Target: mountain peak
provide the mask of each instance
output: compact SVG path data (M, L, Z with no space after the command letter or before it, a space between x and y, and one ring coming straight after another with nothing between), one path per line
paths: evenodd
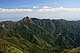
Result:
M33 23L32 19L27 16L25 17L21 20L19 21L26 23Z
M27 20L31 19L27 16L25 17L21 20L25 20L23 21Z

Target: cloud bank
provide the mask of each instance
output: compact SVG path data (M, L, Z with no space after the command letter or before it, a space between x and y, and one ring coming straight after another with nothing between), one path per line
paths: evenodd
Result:
M37 10L37 12L62 12L60 11L64 12L66 11L69 12L80 12L80 8L65 8L61 6L62 7L57 8L53 8L46 6L45 6L42 8Z
M12 9L7 8L9 9L1 8L0 7L0 12L80 12L80 8L65 8L61 6L62 7L54 8L46 6L38 7L40 6L33 6L33 8L31 9L20 9L16 8ZM35 9L35 10L34 11L34 9Z
M14 9L8 9L0 8L0 12L30 12L34 10L31 9L16 9L18 8Z

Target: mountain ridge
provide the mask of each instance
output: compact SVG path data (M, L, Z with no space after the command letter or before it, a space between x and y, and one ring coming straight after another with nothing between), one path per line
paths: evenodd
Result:
M79 35L80 31L80 26L79 28L80 21L68 21L61 19L57 20L51 19L53 20L49 19L42 19L34 18L30 18L27 16L25 17L21 20L17 21L18 22L8 21L0 22L0 38L3 42L4 41L3 43L5 47L6 48L2 48L1 44L2 45L1 43L0 48L0 52L4 52L3 53L6 51L6 53L12 52L16 52L17 53L16 50L23 53L57 53L64 52L64 50L65 48L67 52L67 48L68 49L76 48L80 46L80 41L79 43L80 39L80 33ZM11 51L4 50L7 48L14 48L14 50L9 50ZM4 42L6 42L7 40L8 44L6 46Z

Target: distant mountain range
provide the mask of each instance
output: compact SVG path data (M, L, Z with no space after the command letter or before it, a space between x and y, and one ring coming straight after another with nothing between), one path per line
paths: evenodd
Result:
M0 22L0 53L80 53L80 21L67 21L62 19L56 20L45 19L29 18L28 16L26 17L25 17L21 20L16 22L10 21L8 21Z

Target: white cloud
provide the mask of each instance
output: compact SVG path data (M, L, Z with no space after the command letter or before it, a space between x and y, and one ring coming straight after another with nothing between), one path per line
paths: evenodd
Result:
M51 10L49 9L40 9L35 11L39 12L49 12Z
M41 7L44 9L50 8L52 7L45 6Z
M33 8L39 8L39 6L33 6Z
M0 8L0 12L30 12L34 10L31 9L16 9L18 8L14 9L8 9Z
M62 7L56 8L49 8L45 7L47 8L42 8L35 11L40 12L60 12L58 11L62 12L66 11L71 12L80 12L80 8L66 8Z
M61 6L62 7L54 8L46 6L41 7L39 10L39 6L35 6L32 8L38 8L38 9L34 10L35 9L20 9L14 8L16 9L11 9L7 8L9 9L5 8L7 9L3 8L0 8L0 12L33 12L31 11L38 12L65 12L63 11L68 12L80 12L80 8L65 8Z
M33 6L33 8L42 8L45 9L50 8L52 7L44 6Z

